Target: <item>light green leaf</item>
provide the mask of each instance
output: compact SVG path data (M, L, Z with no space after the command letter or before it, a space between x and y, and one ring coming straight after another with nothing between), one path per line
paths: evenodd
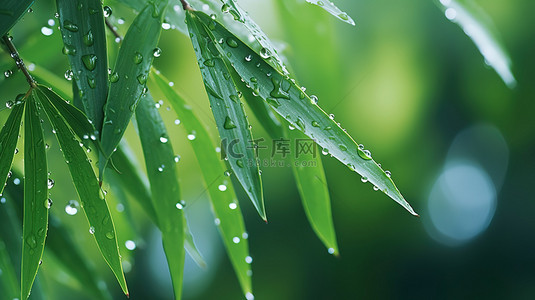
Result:
M148 74L154 57L153 55L160 36L167 1L159 0L148 3L135 19L129 29L122 43L114 70L110 78L110 84L108 100L105 106L105 118L101 137L101 141L104 158L99 159L99 168L102 173L107 162L123 135L146 85Z
M49 207L48 190L48 173L43 132L37 107L37 91L33 89L30 96L26 100L25 104L26 108L24 124L25 125L24 142L24 175L25 177L24 194L23 232L22 249L21 280L21 299L26 299L28 298L38 270L43 253L48 226L48 211Z
M246 231L242 215L231 180L224 175L230 175L230 171L226 170L225 164L219 158L219 154L207 131L190 107L178 93L169 85L169 81L157 72L153 72L150 78L151 86L157 86L162 92L173 108L187 132L193 133L196 138L190 141L200 167L211 202L212 209L215 216L215 222L218 228L230 259L238 278L244 294L252 293L250 258Z
M17 143L23 113L24 109L24 105L20 103L15 105L14 105L8 119L2 128L0 132L0 194L2 194L5 184L7 180L9 171L10 171Z
M100 0L89 0L81 2L68 0L57 0L56 2L59 15L60 27L64 43L63 52L68 57L72 70L72 76L78 87L79 91L79 95L83 104L84 110L98 132L101 133L104 116L103 109L108 92L108 72L105 29L102 5Z
M148 180L145 174L140 171L140 168L137 164L134 155L126 142L122 140L117 150L112 157L113 163L119 172L115 177L122 188L130 194L133 200L135 200L142 208L144 212L148 215L152 222L159 227L158 219L156 217L156 213L154 209L152 197L149 188ZM185 233L186 231L185 245L185 249L199 267L206 267L206 264L195 244L194 240L186 221Z
M517 83L515 78L511 70L511 59L498 39L495 30L493 30L488 17L483 11L474 1L444 0L436 2L442 8L447 19L454 23L458 24L463 30L466 35L471 38L485 59L485 63L493 68L509 88L514 88Z
M152 98L148 92L143 94L136 110L137 127L143 149L148 177L150 182L153 204L158 222L162 235L162 241L172 279L175 296L175 300L181 298L184 260L185 218L183 213L176 169L175 155L165 127Z
M0 9L0 38L6 34L11 28L24 14L30 7L34 1L32 0L3 0L2 6Z
M308 3L316 5L322 8L329 13L339 19L351 25L355 26L355 23L351 17L346 13L340 10L334 3L329 0L306 0Z
M194 21L194 17L188 11L187 18L188 27L191 33L191 39L197 58L212 110L222 142L222 147L228 157L228 161L237 178L250 198L261 217L266 220L262 189L258 163L252 144L253 139L248 122L236 89L226 65L215 48L217 43L209 40L205 29L199 22Z
M81 205L89 222L90 230L96 241L102 256L110 267L118 281L124 293L128 296L128 292L122 268L115 229L103 192L100 188L99 183L87 158L86 154L75 134L73 133L45 93L46 93L47 87L39 87L37 94L46 113L55 130L57 138L66 162L69 168L73 182L81 201Z
M316 101L303 92L299 86L290 78L278 72L265 62L263 58L229 32L218 23L202 12L192 12L191 23L201 23L209 34L212 43L221 54L228 58L232 66L244 81L280 115L286 119L293 127L297 128L314 140L327 151L351 169L357 172L371 183L405 208L412 214L416 215L413 209L405 200L391 179L372 158L370 153L357 144L354 140L334 119L334 115L329 116L317 105ZM220 44L218 40L226 41Z

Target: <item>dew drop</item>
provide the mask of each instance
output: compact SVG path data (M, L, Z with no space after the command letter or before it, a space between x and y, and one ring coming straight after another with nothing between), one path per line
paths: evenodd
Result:
M252 59L252 55L248 54L250 55L248 55L244 57L245 61L250 62Z
M49 178L48 179L47 183L48 189L52 189L54 187L55 181L53 179Z
M75 200L70 200L66 206L65 207L65 211L67 214L72 216L77 214L79 206L79 203Z
M10 109L14 106L14 102L10 100L8 100L5 105L6 105L6 108ZM18 152L17 149L16 150L15 154Z
M391 176L391 172L387 170L385 172L386 176L390 178Z
M10 70L6 70L4 73L4 75L7 79L8 78L14 73Z
M233 129L237 127L230 117L228 115L225 119L224 125L224 129Z
M260 51L260 56L265 59L268 59L271 55L269 50L265 48L262 48Z
M176 208L180 210L182 210L184 207L182 203L178 202L177 204L176 202Z
M117 72L114 72L110 77L110 82L114 83L118 81L119 80L119 76Z
M251 264L253 260L251 256L247 256L245 257L245 261L247 264Z
M136 249L136 244L135 242L131 240L127 240L125 243L125 247L129 250L132 251Z
M193 133L188 134L187 139L188 137L188 140L192 141L196 139L196 137L195 132L191 132Z
M229 204L229 208L233 210L235 210L237 208L237 204L233 202Z
M111 16L112 12L112 9L108 6L104 6L103 9L103 14L106 19L107 17Z
M225 4L222 5L221 10L224 13L228 13L230 10L230 5L229 5L225 3Z
M318 103L318 97L314 95L311 95L310 98L311 103L315 105L319 104Z
M49 28L50 27L43 26L41 29L41 33L46 36L49 36L53 34L53 29Z
M238 237L233 237L232 241L236 244L238 244L240 242L240 238Z
M64 44L64 46L62 50L62 53L66 55L76 55L77 51L75 47L71 45L67 44Z
M110 231L105 234L106 238L110 239L110 240L114 239L115 236L114 235L112 231Z
M218 189L221 191L226 191L227 190L227 186L223 184L222 184L218 186Z
M178 155L177 154L174 158L174 160L177 164L179 162L181 157Z
M334 254L335 253L335 249L333 248L328 248L328 253L330 254Z
M64 28L72 32L77 32L78 30L78 26L70 21L68 20L64 20L63 24Z
M153 51L153 56L156 57L160 57L162 52L163 51L159 48L155 48Z
M139 64L143 61L143 57L141 53L137 52L135 52L133 59L133 60L135 64Z
M49 199L45 200L44 204L45 208L50 209L53 204L53 203L52 199L48 198Z
M176 125L178 125L182 122L178 119L175 119L174 124Z
M364 176L364 177L361 178L361 181L364 183L368 182L368 178Z
M82 56L82 61L84 65L85 68L90 71L94 70L96 66L97 56L93 54L90 54Z
M90 226L89 231L90 234L94 234L95 232L95 228L92 226Z

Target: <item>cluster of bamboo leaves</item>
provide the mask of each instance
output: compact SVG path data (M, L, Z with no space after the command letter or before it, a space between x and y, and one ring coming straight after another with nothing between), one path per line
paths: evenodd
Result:
M188 132L196 132L190 140L200 166L218 228L229 257L246 298L252 298L251 261L243 218L234 188L226 176L234 175L262 219L267 220L260 169L254 148L247 145L254 140L244 108L246 103L272 138L312 138L322 149L356 172L410 212L417 215L400 193L387 172L335 120L318 106L316 97L307 94L288 71L276 49L259 27L234 0L193 0L183 8L180 2L168 0L118 0L138 11L123 40L114 65L109 73L105 18L109 13L99 0L76 1L56 0L64 51L72 70L72 99L64 100L71 93L58 86L47 87L31 80L29 90L10 103L10 115L0 133L0 185L2 190L7 179L14 171L11 167L24 115L24 191L8 185L5 192L24 199L22 207L11 200L1 221L22 224L22 229L12 226L11 235L0 238L0 268L5 271L1 285L8 297L26 299L29 295L37 273L45 246L59 258L66 269L97 298L110 298L109 294L99 286L95 276L58 220L50 214L49 183L42 120L47 119L53 128L89 224L89 230L124 293L129 294L122 267L115 226L101 185L103 181L128 191L160 231L176 298L181 298L184 257L187 251L200 266L204 263L187 225L176 169L177 160L168 133L150 92L156 90L164 95ZM212 139L188 102L151 63L161 54L158 45L163 22L167 22L190 37L223 147L230 141L239 141L232 150L241 156L228 156L222 161L215 149L219 142ZM314 230L331 254L338 254L326 177L319 157L314 157L315 167L298 167L299 158L289 157L306 214ZM0 24L3 37L34 1L8 0ZM142 173L122 136L131 120L135 125L141 142L147 173ZM18 241L22 234L20 285L5 245ZM353 25L354 21L331 1L306 1L321 7L341 20ZM88 152L89 148L98 154L98 166L93 165ZM226 188L223 192L218 188L222 183ZM50 226L55 232L47 235Z

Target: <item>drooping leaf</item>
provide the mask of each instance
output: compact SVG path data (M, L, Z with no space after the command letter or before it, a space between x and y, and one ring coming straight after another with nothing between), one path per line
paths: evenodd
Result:
M0 9L0 37L4 36L19 19L23 16L25 12L27 12L31 5L33 4L34 0L4 0Z
M301 143L302 147L308 147L312 144L313 149L312 152L302 153L298 150L291 158L291 163L293 172L306 215L314 231L327 248L330 254L338 255L338 249L331 211L330 197L327 182L322 163L321 158L313 141L301 132L297 130L291 130L285 129L287 136L295 146Z
M498 40L496 32L493 30L488 18L481 9L474 1L452 0L446 1L437 1L438 5L442 8L447 19L454 23L458 24L463 30L466 35L471 38L483 56L486 63L493 68L509 88L514 88L516 85L516 80L511 70L511 60L500 41Z
M149 189L148 179L144 173L140 172L140 168L137 164L134 156L127 143L123 140L112 157L114 165L120 173L115 176L123 189L127 191L136 202L142 207L144 212L148 215L152 222L159 227L159 225L154 208L151 193ZM185 233L186 231L185 245L185 249L195 262L197 264L202 267L207 266L200 252L195 244L194 240L186 221Z
M414 215L417 215L403 197L391 179L372 158L370 153L356 143L352 137L334 121L334 115L327 115L317 104L315 99L309 96L289 77L284 76L264 61L265 60L218 23L202 12L195 11L191 13L191 23L196 23L200 26L204 26L215 48L230 61L231 65L245 82L280 115L284 118L294 127L302 131L340 161L358 173ZM219 40L225 40L220 45Z
M292 170L307 217L312 227L320 239L326 246L329 253L337 255L338 250L332 217L329 192L325 175L322 164L321 158L314 141L309 138L301 132L297 130L289 130L287 126L282 126L280 122L271 109L259 96L255 96L242 82L238 80L235 80L247 103L261 124L274 141L284 137L297 147L301 145L302 149L295 149L296 152L287 157Z
M105 118L101 137L101 141L104 157L99 160L99 168L102 173L107 162L123 135L146 85L146 81L162 29L162 24L167 1L163 0L150 1L133 21L122 43L115 66L110 78L110 85L107 102L105 106Z
M2 128L0 132L0 194L2 194L5 184L7 180L9 171L10 171L17 143L23 113L24 109L24 105L20 103L13 107L8 119Z
M193 151L196 155L207 190L210 197L211 205L215 218L215 222L219 230L230 260L236 273L244 294L252 293L251 274L251 268L250 264L252 260L249 255L247 236L242 215L231 180L225 176L230 176L230 171L226 170L225 164L219 158L219 154L207 131L190 107L178 93L169 85L169 81L157 72L153 72L150 78L151 86L157 86L165 96L180 119L187 132L191 133L195 138L190 140Z
M72 68L72 76L78 87L79 91L79 95L88 118L92 121L96 130L101 133L104 114L103 108L106 101L108 90L108 70L104 21L103 10L102 5L100 0L89 0L81 2L68 0L57 0L56 2L62 36L64 45L63 49L63 53L67 55L70 64Z
M228 157L228 161L237 178L253 203L260 216L266 220L262 189L258 163L252 144L253 139L248 122L235 86L227 67L217 51L213 42L209 40L205 28L198 22L193 21L193 17L189 11L186 18L191 38L213 113L221 139L223 148Z
M21 299L26 299L28 298L38 270L43 253L48 227L48 210L50 206L48 196L48 173L43 132L37 107L37 94L34 88L25 102L26 110L24 123L25 127L24 148L24 174L25 178L24 193L23 231L22 250L21 277Z
M137 129L142 145L148 177L150 182L153 204L161 233L163 246L171 275L176 300L181 298L184 260L185 219L183 213L176 169L175 155L165 127L152 98L147 91L141 98L136 110Z
M355 26L355 23L351 17L346 13L340 10L334 3L329 0L306 0L306 2L316 5L322 8L329 13L342 21L354 26Z
M102 255L117 279L124 293L128 296L128 291L122 268L115 228L103 192L100 188L99 183L87 158L86 153L80 145L80 141L76 137L45 93L46 87L39 87L36 93L54 129L65 160L69 168L73 182L81 201L81 205L90 225L89 231L94 237Z

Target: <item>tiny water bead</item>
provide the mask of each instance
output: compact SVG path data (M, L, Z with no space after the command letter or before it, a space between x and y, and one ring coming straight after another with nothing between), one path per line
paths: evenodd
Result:
M114 239L115 236L113 232L110 231L105 234L106 238L110 239L110 240Z
M329 113L329 117L332 121L333 119L334 121L335 115L331 113L330 115Z
M251 264L253 260L251 256L247 256L245 257L245 261L247 264Z
M141 53L137 52L135 52L133 59L133 60L135 64L139 64L143 61L143 57Z
M179 162L181 157L179 156L181 155L176 155L174 158L174 160L177 164Z
M70 216L76 215L79 209L79 203L75 200L70 200L66 206L65 207L65 211L68 215L72 215Z
M179 202L180 203L176 203L176 208L180 210L181 210L185 207L184 206L183 204Z
M15 105L13 101L9 100L8 100L5 105L6 105L6 108L10 109ZM17 150L16 152L18 152Z
M44 206L46 207L44 208L50 209L53 204L53 203L52 199L48 198L49 199L45 200Z
M335 253L335 249L333 248L328 248L328 253L330 254L334 254Z
M391 172L388 170L385 171L386 176L390 178L391 176Z
M260 51L260 56L265 59L268 59L271 55L270 51L267 49L266 48L262 48Z
M222 223L221 222L219 218L215 218L214 220L214 224L217 226L218 226Z
M250 62L252 59L252 55L248 54L250 55L248 55L244 57L245 61Z
M188 137L188 140L192 141L196 139L196 137L195 132L191 132L193 133L188 134L187 139Z
M373 188L374 191L378 191L379 189L379 187L374 185Z
M163 22L165 23L162 23L162 29L167 30L169 30L171 28L171 24L167 23Z
M71 81L73 78L73 71L71 70L67 70L64 75L65 79L68 79L66 80Z
M248 292L247 292L245 296L246 296L246 300L254 300L254 295L252 293Z
M63 25L63 27L69 31L73 32L77 32L78 30L78 26L70 21L68 20L64 20Z
M103 9L103 14L105 18L109 17L110 15L111 17L112 11L111 7L107 6L104 6Z
M168 142L168 138L164 136L161 136L159 139L161 143L167 143Z
M6 70L4 73L4 75L7 79L8 78L14 73L10 70Z
M50 27L43 26L41 29L41 33L46 36L49 36L53 34L53 29L49 28Z
M224 184L222 184L218 186L218 189L221 191L226 191L227 190L227 186Z
M237 204L233 202L234 203L230 203L229 206L230 209L235 210L237 208Z
M318 97L314 95L311 95L310 98L311 103L315 105L319 104L318 103Z
M96 66L97 56L93 54L87 54L89 55L85 55L81 58L85 68L90 71L94 70Z
M163 165L161 165L157 168L158 172L163 172L165 167L165 165L161 164Z
M159 48L155 48L153 51L153 56L156 57L160 57L162 52L163 51Z
M95 228L92 226L90 226L89 231L90 234L94 234L95 232Z
M364 183L368 182L368 178L364 176L364 177L361 178L361 181Z
M236 244L238 244L240 242L240 238L238 237L233 237L232 241Z
M176 125L178 125L182 122L178 119L175 119L174 124Z
M48 189L52 189L54 187L55 181L53 179L49 178L48 179L47 183Z
M13 182L15 185L19 185L21 181L19 178L15 178L13 181Z

